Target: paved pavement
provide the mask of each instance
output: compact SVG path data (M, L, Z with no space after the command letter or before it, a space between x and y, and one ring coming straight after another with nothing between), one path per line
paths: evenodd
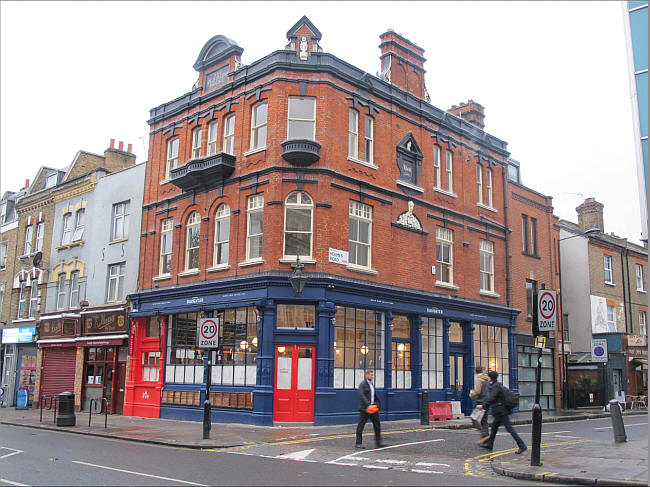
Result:
M1 408L0 413L0 424L40 428L89 435L117 438L125 440L197 449L223 449L248 445L270 444L281 441L307 439L316 435L334 435L351 432L355 425L302 426L278 425L273 427L226 423L213 423L209 439L202 439L202 423L186 421L132 417L109 415L104 428L105 416L93 414L91 427L88 426L89 414L84 412L76 414L76 425L71 427L56 426L53 411L43 410L41 419L39 410L17 410L13 408ZM499 474L522 479L586 485L648 485L648 441L631 441L617 444L612 441L557 442L543 445L542 456L543 465L539 467L530 467L530 455L515 455L513 449L484 454L484 460L490 460L493 470ZM421 429L451 429L472 427L470 418L445 421L432 421L430 425L421 425L419 420L388 421L381 424L384 432L406 428ZM555 422L585 419L608 418L609 414L596 409L563 411L544 414L543 422ZM531 424L531 412L513 414L512 424ZM642 414L647 418L647 411L625 411L624 416Z

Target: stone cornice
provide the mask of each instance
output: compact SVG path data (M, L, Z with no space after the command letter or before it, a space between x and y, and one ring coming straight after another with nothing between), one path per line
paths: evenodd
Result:
M57 203L63 202L81 195L93 192L95 187L97 184L97 180L88 180L81 182L74 186L68 188L64 188L54 193L54 202Z

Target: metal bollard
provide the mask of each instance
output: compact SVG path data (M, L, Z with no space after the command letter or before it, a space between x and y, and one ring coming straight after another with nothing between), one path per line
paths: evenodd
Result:
M422 391L421 408L421 425L430 425L429 406L428 391Z
M624 424L622 419L622 415L619 403L617 400L611 400L609 403L611 417L614 435L614 439L616 443L626 442L627 440Z
M531 461L530 466L541 466L540 456L541 442L542 418L542 410L540 404L534 404L532 411L532 436Z

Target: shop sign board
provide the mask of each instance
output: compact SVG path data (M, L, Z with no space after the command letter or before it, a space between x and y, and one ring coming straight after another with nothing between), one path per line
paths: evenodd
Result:
M199 320L199 348L217 348L218 344L219 332L218 319L214 318L204 318Z
M542 290L538 293L537 310L538 328L540 332L556 330L556 316L557 306L556 291L552 290Z
M2 331L2 336L1 341L3 344L16 343L30 343L34 341L35 327L26 327L22 328L4 328Z
M607 340L605 339L591 339L591 353L593 362L608 362Z
M629 357L642 358L648 358L648 352L647 348L628 348L627 353Z
M117 312L106 312L87 314L84 317L85 334L101 334L115 332L123 332L127 329L126 324L126 316L124 311Z
M645 347L646 345L646 337L642 335L629 335L628 338L628 346L636 346Z

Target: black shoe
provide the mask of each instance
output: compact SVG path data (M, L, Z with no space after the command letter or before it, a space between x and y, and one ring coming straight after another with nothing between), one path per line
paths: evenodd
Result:
M492 451L493 447L485 444L485 443L479 445L480 447L486 449L490 451Z
M365 447L361 444L356 444L355 447L357 449L365 449Z
M519 448L518 451L514 452L517 454L521 454L527 450L527 446L523 445L525 446Z

